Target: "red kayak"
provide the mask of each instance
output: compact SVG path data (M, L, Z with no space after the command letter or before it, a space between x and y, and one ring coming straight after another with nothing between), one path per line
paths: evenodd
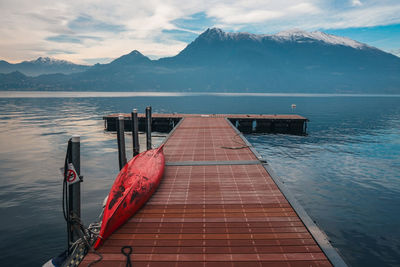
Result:
M162 144L158 149L149 150L141 153L129 161L121 170L116 179L108 196L107 203L105 207L101 226L100 235L95 244L94 249L99 248L105 239L106 239L132 216L135 214L138 209L142 207L155 191L161 180L164 171L165 161Z

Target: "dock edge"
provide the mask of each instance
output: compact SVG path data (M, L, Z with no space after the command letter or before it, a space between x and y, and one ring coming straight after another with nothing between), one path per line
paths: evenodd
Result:
M297 214L318 245L325 254L329 261L336 267L346 267L348 266L339 253L332 245L329 241L327 236L316 224L307 213L303 207L299 203L281 179L275 173L267 162L256 150L252 145L236 127L231 123L229 119L225 118L238 135L245 143L261 162L264 168L268 173Z

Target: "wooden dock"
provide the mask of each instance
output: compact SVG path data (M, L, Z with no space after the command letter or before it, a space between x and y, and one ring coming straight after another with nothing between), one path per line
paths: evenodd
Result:
M268 165L225 116L184 116L165 141L166 170L159 188L146 205L133 217L110 237L98 251L104 258L94 266L126 266L126 257L121 252L121 246L132 246L133 252L131 256L132 266L187 266L191 267L206 266L347 266L327 240L325 236L290 195L278 178L274 176ZM89 252L80 265L85 266L99 257Z
M182 118L202 117L219 118L227 118L240 131L244 133L281 133L288 134L305 135L307 130L307 125L308 119L298 115L282 115L248 114L244 115L240 114L211 114L207 115L193 114L156 114L158 113L152 115L152 130L158 132L170 132ZM116 131L117 119L120 114L112 114L103 117L106 131ZM131 131L132 127L131 120L131 114L122 114L125 118L124 127L125 125L125 131ZM145 114L138 114L139 124L139 131L145 131Z

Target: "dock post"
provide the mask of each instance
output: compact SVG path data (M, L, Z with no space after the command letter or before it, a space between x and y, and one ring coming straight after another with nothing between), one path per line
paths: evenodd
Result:
M140 153L139 139L138 132L139 134L138 123L138 118L137 109L133 109L132 113L131 113L132 131L132 137L133 153L133 157Z
M118 150L119 162L119 166L121 170L127 163L125 147L124 128L124 117L123 115L119 115L118 117L117 134Z
M151 125L152 121L151 112L151 107L149 106L150 107L146 107L146 136L147 150L151 149L152 148L151 137Z
M69 186L68 206L69 208L68 213L76 218L81 218L81 204L80 185L80 181ZM78 177L80 177L80 135L73 135L71 139L71 151L69 160L73 165ZM73 230L75 228L70 225L68 232L68 241L69 243L68 250L74 242L79 239L79 235Z
M308 120L304 121L304 130L303 134L306 135L307 135L307 121Z

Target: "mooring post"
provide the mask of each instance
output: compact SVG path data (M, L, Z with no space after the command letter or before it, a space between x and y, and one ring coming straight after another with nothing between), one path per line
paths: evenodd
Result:
M71 217L77 218L81 218L81 205L80 186L80 182L69 185L69 191L68 189L69 194L68 198L69 206L68 204L69 209L68 211ZM79 179L80 175L80 136L74 135L71 139L71 151L69 160L73 165L75 169L76 173L76 179ZM79 235L73 229L72 225L70 225L68 233L69 249L73 243L79 239Z
M306 135L307 135L307 120L303 122L305 123L303 124L304 126L304 130L303 134Z
M135 156L140 153L139 138L138 132L139 134L138 123L138 118L137 109L133 109L132 113L131 113L132 131L132 138L133 152L133 156Z
M151 107L149 106L150 107L146 107L146 134L147 150L151 149L152 148L151 135L151 125L152 121L151 112Z
M124 117L123 115L119 115L118 117L117 134L118 149L119 161L119 166L121 170L127 163L125 147L124 128Z

